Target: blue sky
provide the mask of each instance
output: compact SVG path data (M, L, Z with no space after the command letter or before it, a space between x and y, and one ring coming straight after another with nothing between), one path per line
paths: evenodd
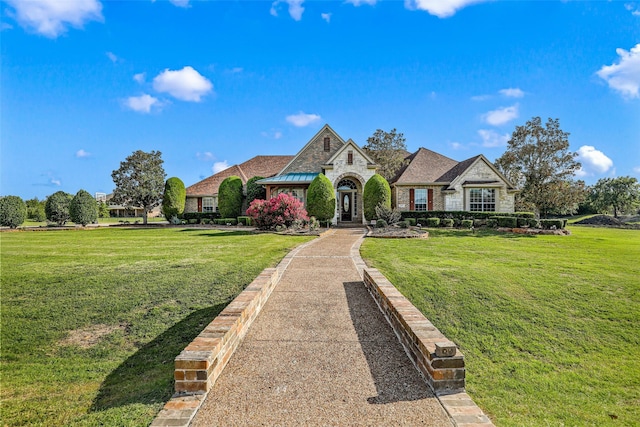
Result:
M631 175L640 178L640 2L597 2L426 0L392 1L193 1L3 0L1 4L1 154L0 194L43 198L59 189L74 194L79 190L110 193L113 189L111 173L133 150L161 150L167 177L178 176L189 186L220 169L259 154L294 154L327 122L342 136L362 144L378 128L403 132L410 152L422 146L460 161L480 153L493 160L502 154L512 131L534 116L558 118L583 166L580 178L591 184L603 177Z

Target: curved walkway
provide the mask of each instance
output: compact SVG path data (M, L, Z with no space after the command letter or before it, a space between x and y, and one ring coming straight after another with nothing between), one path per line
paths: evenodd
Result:
M357 250L364 234L364 229L338 229L296 252L270 298L203 403L192 422L191 426L294 426L325 425L346 426L363 425L452 426L450 419L406 354L390 326L365 288L358 270L362 265Z

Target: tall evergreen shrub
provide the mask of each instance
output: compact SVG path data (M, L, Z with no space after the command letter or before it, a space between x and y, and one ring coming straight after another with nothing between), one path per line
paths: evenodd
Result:
M336 198L332 183L324 174L320 173L311 183L307 192L307 211L309 216L313 216L320 221L326 221L331 219L334 217L336 208Z
M18 196L7 196L0 198L0 225L15 228L21 225L26 218L27 210L26 205L22 199Z
M230 176L221 182L218 192L218 207L221 218L236 218L241 215L243 196L243 184L241 178L237 176Z
M75 223L84 226L90 223L97 221L98 215L98 207L96 201L93 196L84 190L79 190L77 194L72 199L69 206L70 219Z
M162 206L162 210L165 218L170 219L176 217L184 212L186 197L186 191L185 186L182 180L176 177L171 177L165 183Z
M63 225L70 220L70 203L73 197L73 196L63 191L59 191L49 196L45 204L45 210L46 216L49 221L57 223L59 225Z
M374 174L366 183L363 192L363 203L364 213L366 220L370 220L376 218L376 207L380 204L391 209L391 190L389 184L385 178L378 174Z

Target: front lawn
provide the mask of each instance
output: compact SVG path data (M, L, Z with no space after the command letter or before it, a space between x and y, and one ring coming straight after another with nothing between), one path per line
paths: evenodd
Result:
M1 286L2 294L1 329L2 351L1 358L0 417L3 425L82 426L110 425L125 426L148 425L157 412L173 393L173 361L176 355L249 283L266 267L273 266L293 247L310 238L208 230L165 228L161 229L120 228L77 231L45 231L1 233Z
M407 240L367 239L360 250L368 264L379 269L450 339L458 344L466 357L467 391L498 426L564 426L638 425L640 416L640 231L573 226L570 236L524 236L487 231L431 230L429 240Z

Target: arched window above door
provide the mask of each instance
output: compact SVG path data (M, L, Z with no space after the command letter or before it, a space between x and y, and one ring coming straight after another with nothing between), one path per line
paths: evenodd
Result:
M342 191L347 190L357 190L357 186L355 182L350 179L346 178L341 180L338 184L337 189Z

